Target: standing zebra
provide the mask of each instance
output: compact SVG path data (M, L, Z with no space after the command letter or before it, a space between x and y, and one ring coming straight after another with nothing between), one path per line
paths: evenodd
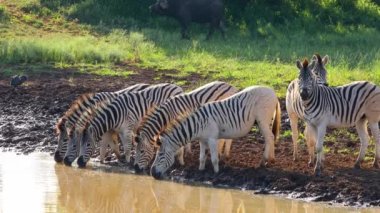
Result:
M265 140L265 148L261 165L265 165L268 161L274 161L274 141L277 140L279 133L281 114L280 104L273 89L261 86L251 86L226 99L205 104L188 116L164 131L157 142L161 145L152 167L151 174L157 179L161 178L166 171L174 162L174 154L180 147L197 139L200 139L200 162L199 169L204 171L206 158L204 153L207 143L210 150L212 162L215 174L219 171L217 148L218 138L232 139L244 136L249 132L256 121L258 123L260 131L264 136ZM272 132L270 127L273 116L274 118Z
M140 171L148 166L149 162L153 159L154 155L155 140L162 131L176 118L186 113L190 113L204 104L212 101L221 100L234 94L239 90L227 83L219 81L215 81L207 84L199 88L188 93L177 96L171 98L150 114L147 115L136 132L136 138L137 146L136 150L135 167L136 171ZM180 150L179 157L180 164L184 165L183 156L183 146ZM226 154L228 157L231 140L227 140L225 145L227 150Z
M127 162L130 163L130 155L132 144L133 131L137 128L142 119L149 110L165 101L170 97L183 93L182 89L176 85L166 83L164 84L159 84L149 87L149 88L139 92L121 94L110 103L108 104L104 104L92 112L92 117L87 124L81 131L83 135L83 140L81 141L80 156L77 162L80 167L85 167L87 162L96 146L96 142L100 139L105 132L111 130L118 131L124 148Z
M295 79L289 84L286 95L286 108L289 118L292 132L293 150L293 160L296 161L298 157L298 144L297 142L299 134L298 133L298 119L304 120L304 107L303 107L300 95L298 91L299 84L298 83L298 79ZM319 54L313 56L312 64L316 65L311 67L313 67L312 72L316 75L318 84L322 84L327 85L327 81L326 77L327 73L325 66L328 62L329 59L327 55L322 58ZM310 159L309 160L309 166L312 166L314 162L314 152L315 142L312 137L308 134L309 132L307 131L308 127L306 126L305 131L306 141L308 149Z
M380 150L380 139L378 122L380 121L380 88L372 83L365 81L360 81L337 87L328 87L318 84L316 75L312 71L306 59L303 62L297 61L297 66L299 69L299 91L304 109L304 117L309 127L310 134L317 140L316 146L317 158L314 172L317 176L321 175L322 167L323 142L327 127L343 127L356 126L357 131L361 142L361 146L359 155L355 163L355 168L360 168L360 165L363 160L368 144L369 138L366 126L369 124L376 146L376 153L373 167L379 168Z
M74 140L75 128L76 125L79 121L88 119L87 112L91 109L95 107L97 103L104 101L109 101L116 97L120 94L126 92L130 92L143 90L149 86L148 84L137 84L115 92L103 92L94 94L92 93L82 95L73 102L69 109L58 121L55 128L58 140L58 145L56 150L54 156L55 161L59 163L63 161L63 156L65 156L67 150L68 142ZM105 153L105 149L102 149L109 144L118 156L118 145L109 141L105 141L101 149L101 159L104 158ZM112 136L107 133L107 138ZM79 151L79 145L78 147L78 153ZM114 135L111 137L115 137Z

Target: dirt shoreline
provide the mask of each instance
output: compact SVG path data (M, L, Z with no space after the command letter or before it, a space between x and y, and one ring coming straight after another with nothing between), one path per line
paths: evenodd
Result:
M350 134L356 134L355 130L349 129L344 131L328 131L335 136L327 139L325 144L330 150L326 155L325 168L323 177L314 177L312 168L307 167L308 156L305 144L300 144L300 159L295 163L292 159L292 145L290 136L282 137L276 145L276 162L269 168L258 168L263 148L263 137L258 133L253 131L246 137L234 141L232 145L231 157L220 162L221 172L217 175L213 174L209 158L206 164L206 171L202 172L198 171L198 159L199 147L198 143L193 143L193 153L185 156L186 167L177 165L168 173L168 178L178 182L253 190L260 194L282 194L293 198L342 204L349 206L380 206L380 170L371 169L371 160L373 153L367 154L368 158L362 166L361 170L352 169L359 149L359 141L353 140ZM15 91L9 85L9 78L0 73L0 148L4 151L12 151L21 152L26 154L40 151L52 153L57 145L53 128L57 120L68 108L71 102L79 95L87 92L114 91L136 83L148 83L171 82L175 80L186 80L185 89L192 85L197 85L199 80L204 80L198 76L192 76L188 78L180 79L172 77L165 72L159 72L147 69L139 69L132 66L124 65L138 73L126 79L119 77L104 77L78 73L72 70L54 70L44 74L29 76L30 80ZM290 129L284 105L282 103L282 132ZM338 138L339 142L335 142L330 138ZM369 147L373 151L373 143Z

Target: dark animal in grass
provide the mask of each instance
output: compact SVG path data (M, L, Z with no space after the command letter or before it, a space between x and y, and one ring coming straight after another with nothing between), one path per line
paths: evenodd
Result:
M18 87L19 86L24 83L27 79L27 77L23 75L22 76L18 75L14 75L16 76L12 76L10 81L10 85L14 88Z
M211 36L216 28L220 30L224 39L224 34L225 30L223 22L224 16L224 6L222 0L157 0L157 2L148 8L154 13L171 17L174 17L180 23L181 27L181 34L183 39L189 39L187 29L191 22L202 23L210 23L210 28L206 38L208 40Z

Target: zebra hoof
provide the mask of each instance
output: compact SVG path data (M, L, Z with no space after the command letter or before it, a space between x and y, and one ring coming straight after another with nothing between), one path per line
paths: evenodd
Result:
M269 159L268 163L272 164L271 165L275 163L275 159L274 158L270 158L272 159Z
M315 178L316 177L321 177L322 175L322 169L320 168L316 168L314 171Z
M266 161L262 160L261 161L259 167L260 168L266 168L268 164Z
M360 170L361 168L360 163L358 162L354 164L354 169Z
M378 169L380 168L378 160L377 162L376 160L373 164L373 168Z
M309 169L310 168L314 167L314 162L313 161L309 161L308 164Z

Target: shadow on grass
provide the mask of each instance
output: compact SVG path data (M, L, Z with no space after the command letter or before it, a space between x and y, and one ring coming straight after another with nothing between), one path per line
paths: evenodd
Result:
M376 2L362 2L354 0L346 1L342 0L331 2L319 2L310 0L304 1L242 1L238 2L226 1L226 17L229 27L227 40L222 39L217 31L211 41L205 41L208 26L195 24L191 25L191 34L192 40L181 40L178 23L172 18L163 18L149 14L148 6L156 1L148 0L133 2L127 2L119 0L106 1L102 0L87 0L83 1L67 0L41 1L41 3L55 10L61 6L68 8L68 16L72 18L78 18L81 22L90 24L97 33L106 34L115 29L121 29L143 33L145 39L151 41L158 47L162 49L167 56L181 56L189 53L204 53L220 59L236 58L243 61L266 61L275 62L279 60L288 63L292 63L301 57L308 57L317 52L330 55L333 63L340 64L350 69L358 67L364 67L372 64L380 53L378 43L380 43L380 17L378 13L379 7Z

